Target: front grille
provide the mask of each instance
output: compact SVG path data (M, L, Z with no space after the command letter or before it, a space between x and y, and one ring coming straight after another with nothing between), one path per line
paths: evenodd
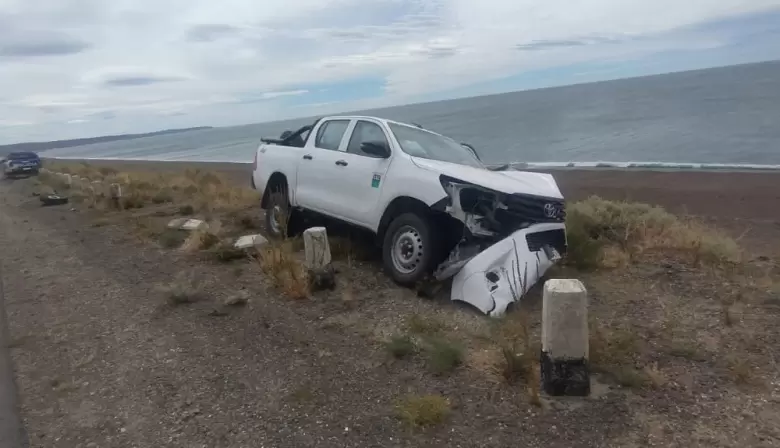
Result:
M506 196L505 201L509 209L510 213L527 217L531 222L561 222L565 220L565 207L562 200L533 196L516 194Z
M526 234L526 240L530 251L534 252L542 250L543 246L548 245L554 248L562 255L566 253L567 246L565 229L553 229L555 230L550 230Z
M563 201L554 199L522 195L508 195L503 198L507 208L496 210L495 215L496 220L501 224L501 228L505 231L512 231L538 223L557 223L565 221L565 210Z

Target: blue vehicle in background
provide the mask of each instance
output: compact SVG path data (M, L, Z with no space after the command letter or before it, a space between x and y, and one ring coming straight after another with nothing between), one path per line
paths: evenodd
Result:
M3 162L4 173L6 177L20 175L37 175L41 167L41 161L38 155L33 152L12 152L6 156Z

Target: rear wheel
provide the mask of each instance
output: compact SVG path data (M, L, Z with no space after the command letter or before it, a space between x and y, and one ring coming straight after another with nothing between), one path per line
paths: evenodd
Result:
M435 268L434 263L436 259L435 255L439 249L435 237L432 233L429 220L414 213L405 213L395 218L388 227L383 240L383 263L386 270L394 281L405 286L411 286L421 280Z

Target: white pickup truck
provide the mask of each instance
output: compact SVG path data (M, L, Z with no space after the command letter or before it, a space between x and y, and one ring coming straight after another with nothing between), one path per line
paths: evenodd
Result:
M488 315L500 315L524 294L566 250L564 199L553 177L548 174L485 167L472 147L420 127L375 117L355 116L334 116L321 119L294 132L287 131L278 139L265 139L256 151L251 185L262 192L262 208L266 210L266 228L271 237L282 237L287 231L282 227L300 211L313 212L367 229L374 233L381 248L386 271L399 284L412 285L431 274L440 279L453 276L452 299L470 303Z

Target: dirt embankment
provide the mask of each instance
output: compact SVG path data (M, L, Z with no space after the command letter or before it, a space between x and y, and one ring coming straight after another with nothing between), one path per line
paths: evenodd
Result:
M704 266L687 258L647 250L630 261L620 257L614 267L585 272L562 267L552 275L582 278L591 294L594 397L572 401L540 397L524 353L538 353L539 297L531 295L520 312L497 323L451 304L443 296L427 301L389 283L375 258L353 246L338 249L338 288L293 301L279 292L251 258L222 263L209 252L168 248L155 224L182 213L182 204L155 200L145 185L137 191L143 207L119 212L81 205L42 208L32 192L36 187L31 180L0 184L0 243L11 339L24 420L33 446L87 447L92 446L179 446L183 447L334 446L775 446L780 443L780 392L776 360L780 335L775 326L780 308L777 267L772 259L749 257L742 266ZM592 174L558 174L564 190L605 194L614 188ZM223 223L225 231L249 230L255 223L206 204L195 205L194 215ZM164 288L183 281L180 273L186 273L186 300L172 302ZM694 184L666 196L682 203L701 196ZM240 290L250 299L244 307L223 305ZM246 168L227 167L239 183ZM182 168L135 164L146 171ZM720 212L713 222L725 223L728 215ZM213 183L210 179L208 191L223 198ZM772 220L755 213L748 221ZM113 164L120 172L132 165Z

